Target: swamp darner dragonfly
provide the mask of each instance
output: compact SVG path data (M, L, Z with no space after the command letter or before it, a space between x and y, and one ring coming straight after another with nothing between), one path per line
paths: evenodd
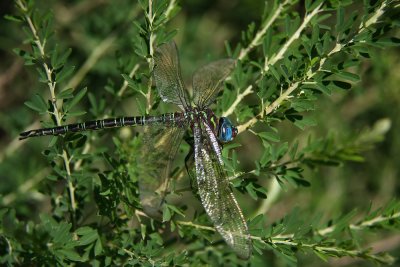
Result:
M182 112L168 113L157 116L147 116L125 117L89 121L50 128L46 128L27 131L20 134L20 139L38 136L53 135L59 135L72 132L129 126L164 127L171 140L168 144L167 151L167 158L164 172L161 176L169 176L170 163L174 158L186 129L191 128L193 133L195 166L198 193L206 212L217 230L225 240L241 258L246 259L251 255L251 241L245 219L239 206L233 194L232 189L225 170L221 152L221 144L232 141L237 133L237 128L233 126L229 119L225 117L217 118L209 107L214 101L225 80L234 68L235 60L231 59L224 59L213 62L199 69L193 76L193 102L195 106L191 105L181 77L178 53L174 41L162 45L156 49L154 57L154 70L153 74L158 92L163 101L178 105ZM144 191L154 190L155 187L142 181ZM154 177L159 180L166 179L165 177ZM149 203L155 202L150 199Z

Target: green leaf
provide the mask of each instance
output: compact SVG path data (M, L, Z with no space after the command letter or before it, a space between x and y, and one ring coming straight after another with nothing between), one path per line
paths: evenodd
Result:
M324 54L323 47L321 43L318 43L315 45L318 55L321 56Z
M301 41L302 41L301 43L305 50L308 56L311 57L311 51L312 49L310 40L305 36L303 36L305 35L301 36Z
M141 114L145 114L146 112L146 108L142 100L141 102L137 97L135 100L138 106L139 112Z
M101 255L103 251L103 247L100 239L99 238L96 242L94 249L94 255L96 256Z
M20 16L9 15L5 14L7 15L4 15L4 18L7 20L17 22L21 22L24 20L19 17Z
M55 255L60 254L70 260L75 261L82 261L82 259L81 257L75 250L71 248L72 249L59 249L55 251Z
M299 144L299 142L300 141L296 140L289 151L289 155L291 160L294 160L296 156Z
M26 51L16 48L15 49L14 47L13 52L24 59L25 63L25 65L31 65L35 64L35 59L32 54Z
M87 89L86 87L79 91L77 95L72 98L72 99L67 102L66 102L64 106L66 111L69 111L71 109L83 98L87 91Z
M267 193L266 189L265 189L261 186L257 184L253 183L250 183L245 186L246 190L249 194L254 200L258 200L259 198L266 199L267 197Z
M385 47L396 47L400 45L400 39L395 37L386 37L379 39L376 43Z
M322 53L323 55L327 54L329 49L331 45L331 37L329 33L330 32L325 32L325 33L322 38Z
M57 181L58 179L59 178L55 175L50 175L52 174L48 175L47 174L46 179L53 181Z
M75 91L71 88L68 88L64 90L57 94L56 97L58 99L68 99L73 97L73 91Z
M177 206L167 204L171 210L180 215L184 217L185 217L185 214L180 210L176 207Z
M315 255L316 255L325 262L328 262L328 255L323 254L325 253L320 252L316 249L315 249L313 250L312 250Z
M318 89L322 92L329 96L332 94L332 90L327 86L323 83L325 82L320 83L322 82L317 82L317 84L316 84ZM329 83L326 84L329 85Z
M233 149L241 146L241 144L237 143L229 143L223 146L222 154L224 158L228 158L230 150L232 150Z
M57 69L56 66L56 62L58 55L58 46L56 43L55 49L54 47L53 52L51 56L51 65L55 70Z
M146 41L142 38L139 38L138 42L135 43L135 45L136 49L134 50L137 55L143 58L147 58L148 53L148 49Z
M53 21L54 23L54 17L52 13L50 12L48 12L48 13L44 15L41 25L42 28L40 32L41 37L38 38L41 38L43 40L48 40L50 37L54 32Z
M47 75L42 68L36 68L37 72L38 70L39 76L39 82L44 83L46 83L46 85L49 81L48 77L47 76Z
M289 82L290 80L289 78L290 74L288 69L285 65L281 64L280 67L282 71L283 76L284 76L286 81Z
M349 72L343 71L339 71L334 73L338 76L339 76L339 77L352 82L356 82L360 81L360 79L359 75Z
M274 132L261 132L256 134L258 135L258 136L265 140L273 142L278 142L280 141L280 137L278 133Z
M274 66L272 65L268 65L269 69L269 70L278 82L280 82L280 76L278 72Z
M319 40L319 35L320 33L318 24L317 24L313 26L311 40L311 44L316 44Z
M308 181L300 178L290 177L290 179L293 179L296 184L296 185L306 187L310 187L311 185L312 184Z
M316 65L314 64L320 63L320 57L313 57L310 62L310 67L312 67Z
M82 111L76 110L78 111L72 111L72 112L70 111L66 112L66 117L73 117L85 115L88 112L81 110Z
M165 34L157 36L158 38L157 42L160 43L166 43L172 40L178 32L179 31L175 29L171 31L170 31Z
M337 16L336 27L336 31L339 33L343 31L344 23L344 8L340 6L339 6L337 10Z
M130 75L122 74L122 76L126 82L127 82L129 87L140 93L141 92L140 88L137 83L133 79L128 76Z
M316 126L317 124L315 119L310 117L304 117L300 120L296 120L294 123L296 126L303 130L307 127L312 126Z
M163 216L162 221L165 222L170 221L172 216L169 208L168 205L164 205L163 208Z
M265 57L269 56L271 52L272 36L272 32L270 28L269 28L266 33L264 38L263 39L263 53Z
M360 60L358 59L348 59L338 64L338 69L341 70L357 66L360 64Z
M343 81L339 81L335 80L336 81L332 81L330 84L335 86L336 87L344 90L348 90L351 89L352 85L349 83Z
M294 100L290 103L292 108L299 112L313 110L315 109L315 106L314 101L303 99L296 99L298 100Z
M65 51L62 55L59 55L59 49L57 45L54 49L54 51L51 56L51 63L54 69L56 70L64 66L66 62L72 51L72 49L70 48Z
M350 223L350 222L357 214L357 213L356 209L353 209L353 210L346 214L342 216L335 222L335 225L334 232L337 233L341 232L347 228Z
M326 14L321 14L321 15L317 17L315 22L318 23L319 23L331 17L333 15L330 13L324 13Z
M76 230L76 233L81 236L78 241L79 245L87 245L94 242L96 239L97 241L98 235L97 230L95 230L89 227L83 227Z
M70 76L71 76L74 71L75 67L73 66L67 67L69 66L64 66L58 74L57 72L56 80L58 83L62 81Z
M364 162L365 160L363 156L355 154L340 154L337 156L339 156L341 160L349 161L360 162Z
M48 112L49 107L44 99L39 94L35 94L32 99L32 100L24 102L25 105L34 110L40 113L40 114L44 114Z
M315 1L309 0L307 0L305 3L305 8L307 12L310 12L316 8L321 2L320 0Z
M60 224L56 225L55 224L51 230L51 234L53 238L53 242L58 245L63 245L67 243L67 242L71 240L71 235L70 231L72 226L70 223L61 222Z

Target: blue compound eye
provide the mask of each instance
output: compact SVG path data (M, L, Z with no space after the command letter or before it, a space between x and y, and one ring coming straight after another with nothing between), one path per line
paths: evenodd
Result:
M219 121L218 128L218 137L217 135L218 140L222 143L226 143L232 141L235 137L237 134L237 128L234 126L233 125L229 119L225 117L221 117Z

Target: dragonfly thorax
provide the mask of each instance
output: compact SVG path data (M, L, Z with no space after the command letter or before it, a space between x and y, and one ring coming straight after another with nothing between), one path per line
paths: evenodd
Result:
M211 128L217 138L219 143L226 143L231 141L237 136L238 130L227 117L223 117L217 118L211 109L206 108L201 110L196 107L189 109L184 114L185 119L191 121L191 123L197 122L198 124L202 120L207 122L207 123Z

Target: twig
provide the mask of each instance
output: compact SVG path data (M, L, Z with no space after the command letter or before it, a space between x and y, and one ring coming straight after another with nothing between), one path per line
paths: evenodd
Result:
M271 179L268 186L269 190L268 193L268 197L264 200L262 202L260 206L255 213L256 215L260 214L264 214L268 211L278 198L281 191L281 187L276 179Z
M149 53L150 57L146 58L149 66L150 72L153 70L154 64L153 58L154 54L154 44L156 37L156 36L153 30L153 25L154 19L156 16L153 12L153 0L149 0L148 3L148 10L146 14L147 20L148 20L150 33L149 40ZM146 95L146 113L149 113L151 108L151 89L153 81L151 76L150 75L148 82L148 87Z
M121 97L124 93L128 86L128 83L125 79L122 86L120 89L117 94L118 97ZM139 68L139 64L136 64L133 68L129 74L129 78L133 78L133 77Z
M214 227L207 226L195 224L191 222L187 221L175 221L177 224L191 227L203 230L211 231L215 232L216 231Z
M372 248L373 253L379 253L383 251L388 251L392 250L400 245L400 235L394 235L396 236L391 236L385 239L372 243L370 247ZM362 259L358 258L344 257L340 259L331 260L332 266L346 266L350 265L352 266L356 263L362 261Z
M30 190L41 181L43 180L47 173L49 173L49 169L48 168L44 168L38 172L30 179L29 179L22 184L14 191L4 196L2 200L2 205L7 206L11 204L11 203L15 201L18 195L22 195L26 193Z
M113 33L103 40L98 44L84 63L76 73L69 81L66 85L65 88L71 88L75 89L84 78L87 74L96 64L99 60L111 47L117 38L117 34Z
M257 32L254 38L250 43L248 47L244 48L242 48L237 59L242 60L249 54L249 52L262 43L262 39L265 35L267 31L275 21L280 15L284 9L284 8L287 4L291 2L291 0L286 0L277 7L272 15L273 16L270 16L269 20L265 22L263 27Z
M11 155L22 146L23 142L18 139L18 137L16 137L8 144L6 148L1 151L0 152L0 164L4 159L6 156ZM38 128L40 125L38 121L33 122L33 123L26 127L24 131L26 131L33 128Z
M2 95L4 91L6 85L12 81L15 78L22 68L23 64L23 61L19 59L20 60L15 60L9 68L2 73L0 75L0 100L3 96Z
M253 85L249 85L243 92L238 94L235 100L229 108L229 109L224 112L223 112L222 116L225 117L226 117L233 113L235 109L238 105L243 99L246 96L252 93L253 93Z
M176 4L176 0L170 0L167 8L165 12L164 13L165 16L168 21L170 18L171 12L172 14L173 8L174 8Z
M301 83L299 82L295 82L283 93L273 102L269 105L256 116L251 119L245 123L237 127L239 132L239 133L249 128L253 125L258 121L258 118L261 118L269 114L277 108L281 103L287 99L289 95L299 87Z
M299 38L301 33L310 22L312 18L320 12L321 12L321 8L323 4L324 3L321 3L309 14L304 18L303 22L293 35L290 38L281 48L278 52L278 53L272 56L271 59L265 58L264 70L264 74L265 73L269 71L269 65L274 65L275 63L283 58L286 52L291 45L295 40Z
M57 4L55 11L56 16L61 25L68 25L76 19L83 15L86 15L93 10L102 5L109 4L110 0L98 0L94 1L82 1L71 7L66 8L65 6L61 4Z
M379 216L363 222L359 224L350 224L349 227L352 230L363 230L363 229L372 227L380 223L394 219L399 219L400 217L400 212L398 212L394 214L389 216L383 216L381 215ZM333 226L322 229L317 231L318 234L324 236L332 232L337 228L334 224Z

